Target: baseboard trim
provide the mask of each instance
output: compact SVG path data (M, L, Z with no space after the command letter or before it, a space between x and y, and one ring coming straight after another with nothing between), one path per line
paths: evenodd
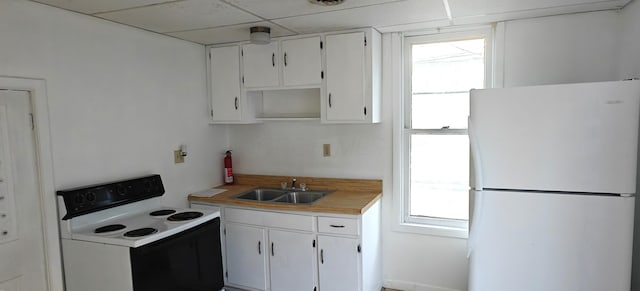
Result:
M394 289L406 291L464 291L462 290L449 288L430 285L416 283L403 281L393 280L385 280L383 284L384 288Z

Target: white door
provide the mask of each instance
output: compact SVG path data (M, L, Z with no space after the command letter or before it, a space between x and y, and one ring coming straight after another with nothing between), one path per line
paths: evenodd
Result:
M365 120L366 116L364 112L365 104L365 32L355 32L346 34L330 35L326 36L327 96L327 120L334 121L358 121Z
M279 85L279 71L278 42L271 42L273 43L263 45L249 44L242 46L242 50L244 86L248 88L273 87Z
M226 224L226 258L228 281L230 284L258 289L261 290L266 290L266 257L265 252L267 249L265 238L264 229L234 224Z
M357 250L358 246L358 240L350 238L326 236L318 236L319 258L319 291L355 291L360 290L359 285L360 278L359 273L359 254Z
M319 36L307 38L286 40L282 41L283 73L283 84L287 86L320 85L322 81L321 74L322 70L321 65L321 38Z
M609 193L635 193L636 181L638 126L640 103L640 81L617 81L610 82L552 85L512 88L472 90L470 99L471 105L469 130L470 136L475 142L473 152L480 154L482 180L484 188Z
M634 197L629 197L546 193L482 191L474 202L480 203L473 222L469 241L471 245L469 291L541 291L628 291L630 286L634 208Z
M41 213L42 209L36 171L35 146L30 115L31 111L29 93L17 91L0 91L0 290L15 291L47 290L44 250L44 242Z
M314 255L315 249L315 245L312 234L304 233L298 233L286 231L270 230L269 235L270 243L269 247L271 278L271 290L275 291L298 290L313 290L315 286L315 260Z
M238 46L223 47L211 48L210 53L211 89L212 121L240 121L242 116L242 112L240 84L240 58Z

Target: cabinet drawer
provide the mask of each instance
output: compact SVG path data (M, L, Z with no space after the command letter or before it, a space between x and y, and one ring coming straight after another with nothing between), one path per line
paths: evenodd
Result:
M283 228L307 231L313 231L314 221L313 217L304 215L290 214L279 213L260 211L231 208L225 208L224 219L227 221L261 226Z
M358 223L357 219L342 218L328 217L318 217L318 231L324 233L342 234L349 235L359 235Z

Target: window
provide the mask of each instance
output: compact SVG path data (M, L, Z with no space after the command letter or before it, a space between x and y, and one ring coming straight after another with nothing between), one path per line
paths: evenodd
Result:
M467 118L469 114L469 90L475 88L484 88L488 81L487 53L490 47L488 33L457 33L432 36L410 36L404 38L405 84L405 92L403 100L400 136L400 153L395 156L401 159L400 174L402 202L401 211L402 223L406 225L425 226L432 229L447 230L454 236L466 236L469 216L469 192L470 160L467 130Z

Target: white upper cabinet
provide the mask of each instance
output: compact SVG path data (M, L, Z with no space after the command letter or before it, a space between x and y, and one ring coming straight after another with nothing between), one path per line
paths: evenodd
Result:
M326 93L324 109L326 118L322 122L333 123L374 123L380 121L380 95L381 73L380 69L381 53L380 35L377 31L370 29L370 30L326 35Z
M248 44L242 46L243 72L244 88L254 88L277 87L279 84L279 61L278 42L273 42L264 45Z
M381 118L381 34L374 29L367 28L341 32L300 36L275 39L267 45L240 44L210 48L209 74L212 123L252 123L271 120L319 120L323 123L378 123Z
M313 37L281 40L275 40L266 45L246 44L242 46L243 71L244 77L244 87L249 90L279 88L296 87L317 87L321 86L322 80L321 76L322 72L322 61L321 36L315 36Z
M283 86L295 86L318 85L322 83L322 51L321 47L322 45L320 36L306 38L283 40L281 43L282 48L283 82Z
M210 78L211 118L212 122L233 122L242 120L240 73L240 53L239 46L235 45L234 46L218 47L210 48L209 53L209 57L210 61L209 66Z

